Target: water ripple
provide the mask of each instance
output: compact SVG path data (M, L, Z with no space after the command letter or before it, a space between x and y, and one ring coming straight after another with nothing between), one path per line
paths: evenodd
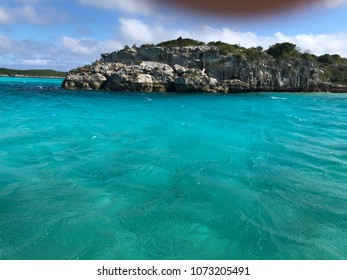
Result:
M117 93L107 94L96 92L71 92L53 89L60 85L58 81L44 80L31 80L26 83L0 80L0 171L0 259L346 259L347 249L345 240L347 187L347 97L343 94L291 94L207 95L153 95Z

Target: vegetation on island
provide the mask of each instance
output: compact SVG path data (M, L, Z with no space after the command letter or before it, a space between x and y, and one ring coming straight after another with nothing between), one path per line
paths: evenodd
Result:
M196 46L202 46L207 45L203 42L188 38L184 38L180 37L175 40L166 41L161 43L157 44L158 47L168 47L166 48L173 47L177 47Z
M337 54L326 54L319 56L312 54L308 51L303 52L294 44L289 42L277 43L264 50L261 46L248 48L243 47L238 44L231 44L219 41L206 43L189 38L184 38L180 37L176 39L163 42L156 45L152 44L146 44L141 47L162 47L166 48L177 47L200 46L210 46L217 47L220 55L238 55L243 56L251 60L259 60L269 56L278 61L281 60L302 60L310 61L318 65L323 70L322 75L326 80L334 83L347 84L347 59Z
M36 77L52 77L63 78L65 77L67 73L58 71L45 69L43 70L17 70L4 68L0 68L0 76L17 76Z
M285 43L277 43L269 47L270 48L266 50L266 53L270 55L275 58L286 58L290 59L292 58L296 58L300 57L300 51L298 47L295 44L287 42L283 42Z
M326 54L316 58L321 65L324 72L324 76L333 83L346 84L347 84L347 59L343 58L339 55L336 54L332 55Z

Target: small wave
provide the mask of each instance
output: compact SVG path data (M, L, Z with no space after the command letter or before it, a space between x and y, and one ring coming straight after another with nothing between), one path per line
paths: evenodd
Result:
M181 126L189 127L192 126L188 123L185 123L183 122L182 121Z
M285 116L291 118L292 118L300 122L301 122L305 121L301 118L294 116L290 114Z
M148 97L145 98L149 101L152 101L152 99Z
M269 99L278 100L286 100L289 98L280 97L272 96L268 98L271 98Z

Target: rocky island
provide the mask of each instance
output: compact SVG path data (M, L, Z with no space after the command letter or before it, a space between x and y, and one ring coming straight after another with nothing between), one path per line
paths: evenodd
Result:
M62 84L63 88L77 90L97 90L143 92L211 92L230 93L270 91L281 92L347 92L347 59L343 58L338 55L328 55L316 56L307 52L301 52L293 43L278 43L264 51L262 47L246 48L221 42L211 42L207 44L191 39L180 39L164 42L157 45L127 46L123 49L109 54L103 54L100 60L88 65L70 71Z

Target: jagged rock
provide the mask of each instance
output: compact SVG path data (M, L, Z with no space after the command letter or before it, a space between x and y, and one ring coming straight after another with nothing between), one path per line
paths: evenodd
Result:
M176 87L175 87L177 92L210 92L210 85L208 76L200 70L194 69L189 69L176 80Z
M93 90L97 90L103 87L103 86L107 80L107 78L106 77L99 73L91 74L89 75L83 72L79 73L73 74L69 74L69 79L65 79L63 83L63 87L65 88L74 89Z
M175 73L179 76L181 76L188 70L187 68L177 64L175 64L174 66L173 64L173 69Z
M125 72L119 72L121 73L117 73L110 76L106 84L105 89L113 91L131 91L148 92L152 92L153 90L153 80L151 75Z
M219 49L214 46L175 47L167 48L152 46L143 46L139 47L127 47L120 51L102 55L102 59L89 66L78 68L69 72L62 86L67 89L100 90L157 92L174 91L183 92L226 92L230 93L256 91L333 91L340 92L347 91L347 85L336 85L322 79L324 73L316 63L302 58L276 59L266 54L254 59L238 53L221 54Z
M172 91L173 91L173 87L176 77L174 70L168 65L166 64L155 62L147 61L145 61L140 64L138 69L144 73L150 74L153 78L153 91L157 92Z
M243 92L247 91L250 87L249 83L244 82L240 80L235 79L233 80L226 80L224 83L226 89L228 93L232 93Z

